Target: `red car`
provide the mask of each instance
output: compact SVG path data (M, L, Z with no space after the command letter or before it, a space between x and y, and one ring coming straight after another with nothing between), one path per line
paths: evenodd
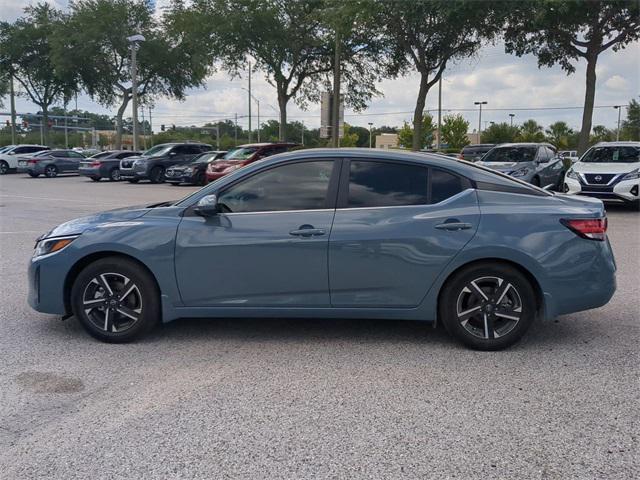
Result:
M232 172L237 169L261 159L273 155L286 152L299 145L295 143L257 143L242 145L230 151L223 157L210 163L207 168L206 173L207 183L216 180Z

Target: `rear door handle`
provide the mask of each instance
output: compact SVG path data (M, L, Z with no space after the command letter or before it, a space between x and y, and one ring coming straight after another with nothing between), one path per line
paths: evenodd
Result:
M314 228L310 225L302 225L299 229L293 230L289 232L290 235L295 236L309 237L314 236L320 236L325 234L325 230L323 229Z
M447 222L435 225L435 229L453 231L471 229L472 225L468 223L458 222Z

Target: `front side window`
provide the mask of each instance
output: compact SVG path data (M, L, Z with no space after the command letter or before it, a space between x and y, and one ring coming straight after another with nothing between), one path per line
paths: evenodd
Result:
M640 161L640 148L629 146L606 146L604 147L593 147L582 157L581 162L592 163L634 163Z
M423 166L394 163L366 161L351 161L350 166L348 199L347 206L352 208L412 205L428 204L428 192L427 187L428 169Z
M451 173L437 169L431 169L431 203L434 204L445 200L459 193L467 188L468 180L464 180L460 177Z
M233 213L248 212L260 212L323 209L327 207L327 194L333 167L333 161L313 161L296 163L279 166L257 174L231 187L220 194L218 200L223 212Z

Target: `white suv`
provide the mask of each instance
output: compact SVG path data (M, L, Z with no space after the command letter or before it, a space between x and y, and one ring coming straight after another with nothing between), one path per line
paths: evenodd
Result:
M568 194L576 194L592 196L602 200L620 203L633 203L637 205L640 201L639 193L640 173L640 142L602 142L590 148L566 173L564 184L564 192Z
M7 173L11 170L15 170L18 165L18 156L20 155L31 154L45 150L49 150L49 147L40 145L12 145L0 149L0 175L3 175Z

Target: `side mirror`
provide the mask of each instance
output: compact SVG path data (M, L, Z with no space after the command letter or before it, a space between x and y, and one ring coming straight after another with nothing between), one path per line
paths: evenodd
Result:
M11 152L10 152L7 154L11 156L16 154L15 153L14 151L13 151Z
M210 194L212 195L207 195L200 199L193 211L198 215L204 217L209 217L217 215L219 212L219 208L217 200L217 196L214 194Z

